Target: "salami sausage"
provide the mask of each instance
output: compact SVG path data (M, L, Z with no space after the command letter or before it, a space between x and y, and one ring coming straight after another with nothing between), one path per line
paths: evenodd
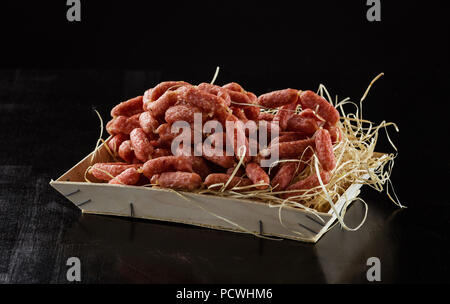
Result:
M274 145L274 144L283 142L296 141L306 139L309 137L307 135L301 132L280 132L279 135L279 137L275 138L270 144L270 145Z
M178 95L177 96L178 99L177 104L188 104L196 107L201 109L203 113L207 114L210 118L211 117L215 116L220 122L224 122L231 113L230 109L225 105L225 101L220 97L206 92L194 87L182 87L177 90Z
M169 149L161 148L155 148L151 156L151 158L156 158L166 156L172 156L172 154L170 150Z
M324 120L319 118L314 112L312 109L306 108L307 109L303 109L298 115L303 118L307 118L314 119L320 127L325 121Z
M222 86L223 88L233 91L240 92L244 92L244 88L243 90L242 86L235 82L231 82L231 83L226 84Z
M286 131L300 132L307 135L307 136L311 136L317 131L319 127L316 120L312 118L307 118L303 117L298 114L294 114L289 120L287 123Z
M238 177L242 177L245 173L245 171L241 166L236 173L235 176ZM228 168L226 172L226 174L227 174L231 175L235 169L235 167L231 167L233 168Z
M160 83L151 90L148 97L150 102L153 102L160 98L165 92L171 88L176 88L182 86L190 86L190 84L184 81L166 81Z
M106 126L106 129L109 134L114 135L121 133L124 134L130 134L131 131L136 128L140 127L139 120L139 116L142 114L136 114L130 117L122 116L118 116L109 121Z
M177 148L176 152L176 156L180 156L182 155L186 156L190 158L192 162L192 169L193 171L201 176L202 180L211 172L209 166L203 157L199 156L194 156L194 150L191 148L185 152L182 145L181 145Z
M150 179L153 175L158 174L165 172L181 171L186 172L192 172L192 162L190 158L186 156L165 156L149 160L143 164L143 174Z
M231 175L232 174L214 173L213 174L209 174L205 179L204 184L208 187L215 184L221 184L221 183L225 184L229 179ZM243 187L248 186L253 184L253 183L250 179L241 177L235 176L226 187L226 190L229 190L235 187ZM215 186L217 187L211 187L210 189L218 190L223 186Z
M132 167L127 169L112 179L107 183L112 184L133 185L135 185L139 180L141 175L137 170L137 169Z
M202 113L200 109L199 108L185 105L177 105L169 108L165 113L165 121L168 123L173 123L177 121L185 121L189 123L193 123L194 121L194 114L197 113Z
M231 99L229 94L227 90L219 86L207 83L202 83L197 86L198 88L199 89L204 91L215 95L221 98L225 101L225 106L230 106L231 102Z
M270 113L266 112L261 112L258 117L258 120L272 121L274 118L275 114Z
M137 164L131 164L118 162L116 163L97 163L95 164L89 169L88 173L92 175L96 178L100 180L108 181L115 177L127 169L132 168L137 168L140 166Z
M267 108L276 108L285 105L295 103L298 97L298 92L297 90L288 88L288 89L274 91L259 96L258 99L258 103L263 106Z
M319 186L320 184L318 179L316 173L314 173L308 177L293 184L286 188L286 191L297 190L303 190L301 191L282 194L282 197L285 198L301 195L305 193L308 190ZM320 174L323 184L328 184L330 180L330 173L326 171L321 171Z
M172 125L168 123L167 123L160 125L156 131L156 132L159 136L158 140L153 145L157 147L167 148L171 148L172 141L177 137L182 135L186 142L188 140L185 136L190 136L191 143L194 143L194 134L195 130L192 124L191 123L190 129L190 135L189 134L185 134L183 135L183 131L181 128L178 133L176 133L172 132ZM200 139L202 136L202 134L200 134Z
M335 168L336 164L332 143L330 135L328 131L324 129L319 129L316 133L314 137L315 138L315 142L316 154L320 163L322 167L325 171L330 171Z
M153 117L149 111L146 111L141 114L139 118L139 122L140 126L147 135L152 136L155 132L159 125L159 124L158 120Z
M290 104L285 105L281 107L280 108L274 117L272 121L277 121L279 124L281 130L286 130L288 125L288 121L295 115L295 111L297 107L297 98L296 101Z
M147 110L150 111L152 116L161 122L164 118L165 112L178 101L178 94L179 94L178 90L174 90L176 91L167 91L155 101L151 102L147 105Z
M247 92L240 92L229 90L228 91L232 102L234 102L232 105L235 107L242 108L247 118L253 120L257 119L259 115L260 110L258 106L256 106L257 102L256 103L257 100L253 94L253 93L248 94ZM250 105L255 103L255 106Z
M259 116L260 112L260 108L257 106L248 106L244 108L244 112L249 119L253 120L257 120ZM250 103L253 104L257 105L258 104L257 100L257 96L251 92L246 92L246 94L249 98L250 99Z
M268 148L260 151L261 157L266 157L270 155L270 151L277 147L278 147L279 159L298 159L309 146L314 147L315 139L303 139L305 140L290 141L286 142L282 142L276 143Z
M129 139L129 136L124 134L117 134L110 139L107 144L112 153L113 151L114 156L118 156L118 151L120 146L124 141Z
M179 190L184 190L191 191L200 187L202 182L201 178L198 174L194 173L186 172L162 172L164 173L154 175L150 180L152 184L158 185L164 188L167 188Z
M129 117L140 113L144 111L143 108L143 96L138 96L136 97L120 103L114 107L111 111L111 116L114 117L121 116L125 116Z
M196 156L191 156L192 163L192 167L193 171L194 172L201 176L202 180L206 178L206 176L210 174L211 171L207 163L202 157Z
M266 172L257 164L255 163L248 163L246 167L246 173L248 177L253 183L254 184L258 184L262 183L266 184L270 184L270 179ZM265 185L257 187L257 189L265 189L269 186Z
M274 132L280 134L280 127L277 121L264 121L264 120L258 122L258 130L261 132L266 132L264 133L268 135L266 136L270 136L272 132Z
M236 164L235 157L226 155L226 151L221 150L215 154L216 150L216 149L212 150L208 150L204 146L203 155L202 153L203 158L216 164L224 168L230 168L232 167Z
M119 148L118 153L120 157L124 160L129 163L132 163L134 160L135 156L134 152L132 148L131 140L127 140L123 142L122 143Z
M299 164L296 162L285 162L280 165L280 168L271 182L271 186L273 187L275 191L281 191L285 189L290 183L294 177L298 166Z
M150 142L142 128L135 128L130 134L130 139L132 148L137 159L138 159L143 162L145 162L150 159L151 159L153 152L153 147L150 143Z
M244 110L242 108L231 106L232 114L238 118L240 120L245 123L249 120L248 119L245 114Z
M239 153L241 152L240 148L243 144L246 148L246 152L244 156L244 163L247 163L251 159L250 155L250 151L248 139L245 134L245 131L242 124L238 122L240 121L239 120L236 116L232 115L228 117L228 120L234 122L234 135L229 132L226 133L227 140L227 144L233 142L233 146L234 154L237 160L240 160L240 156ZM233 139L230 137L234 137ZM240 142L243 141L242 143Z
M303 110L308 108L316 111L318 115L325 119L330 125L334 125L338 122L340 117L339 113L326 99L315 93L311 91L305 91L300 94L300 103Z
M149 89L145 91L143 97L143 107L144 111L148 111L148 105L149 105L151 101L150 102L150 97L152 89Z
M342 140L342 134L340 129L337 125L333 126L328 123L325 123L324 128L325 129L330 133L332 144L334 144Z

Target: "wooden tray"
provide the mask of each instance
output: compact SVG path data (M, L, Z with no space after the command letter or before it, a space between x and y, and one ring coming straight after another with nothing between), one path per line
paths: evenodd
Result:
M182 196L169 190L144 187L120 185L112 185L105 183L86 183L84 177L84 172L91 164L92 152L55 181L51 180L50 185L86 213L131 217L189 224L214 229L245 233L252 233L314 243L318 241L337 218L332 210L326 213L321 212L313 213L302 209L284 206L281 212L283 225L279 219L279 208L272 208L266 203L248 200L217 197L211 195L181 192ZM361 184L352 184L335 204L339 213L343 207L346 199L351 200L359 195ZM103 144L98 150L94 162L106 162L111 160Z

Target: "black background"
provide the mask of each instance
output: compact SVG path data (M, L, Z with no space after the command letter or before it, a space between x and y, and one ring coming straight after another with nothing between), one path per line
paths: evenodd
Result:
M222 2L82 1L81 22L67 22L65 1L2 1L0 5L1 33L0 41L1 163L0 282L65 282L65 258L78 255L86 260L86 282L255 283L340 282L365 282L365 258L378 254L387 260L386 282L448 282L447 226L450 222L446 187L449 170L448 151L448 86L449 22L442 1L404 2L382 1L381 23L366 20L366 1L294 1L263 2L259 1ZM235 81L257 94L288 87L315 90L320 83L324 83L332 94L358 101L371 79L381 72L386 73L373 87L364 103L364 116L374 122L391 121L398 123L400 134L390 128L390 134L399 151L392 178L401 201L410 208L399 213L384 195L365 190L363 194L369 205L369 220L361 230L352 234L336 228L324 237L315 247L288 241L279 244L250 237L175 225L80 215L76 209L47 185L50 178L56 178L92 150L98 135L98 123L93 106L106 118L112 106L125 99L138 95L162 80L185 80L194 84L211 80L217 65L221 67L217 84ZM362 211L358 206L351 209L349 221L358 222ZM382 135L378 147L379 151L394 152ZM145 241L145 236L161 233L166 236L150 244ZM127 238L126 232L136 226L136 238ZM291 264L280 263L279 257L291 255ZM204 247L205 238L217 247L216 251ZM102 226L108 226L117 236L102 233ZM351 249L334 252L343 242ZM80 225L88 226L87 235L83 234ZM364 247L357 245L367 239L372 240Z

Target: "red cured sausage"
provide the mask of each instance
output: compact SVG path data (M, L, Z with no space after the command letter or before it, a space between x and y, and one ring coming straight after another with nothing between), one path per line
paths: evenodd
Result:
M277 134L279 135L280 132L278 123L273 122L269 121L261 120L262 121L258 121L258 135L257 139L258 143L258 148L266 148L268 143L274 139L278 137ZM266 139L265 143L258 141L264 139L262 138L266 137ZM273 135L271 134L274 133Z
M138 164L116 163L96 163L89 169L88 173L101 180L108 181L115 177L127 169L132 168L138 168L139 166Z
M131 144L135 154L136 158L143 162L145 162L150 159L151 159L153 152L153 147L150 143L150 142L142 128L135 128L130 134L130 138Z
M276 108L285 105L295 103L298 97L298 92L297 90L288 88L288 89L274 91L259 96L258 99L258 103L263 106L269 108Z
M211 171L208 165L205 160L201 157L197 156L191 156L192 164L192 168L194 172L201 176L202 180L208 175L209 175Z
M247 118L250 119L254 120L258 118L260 110L259 107L255 106L251 106L251 104L256 104L257 99L254 99L255 96L251 93L249 94L246 92L240 92L229 90L227 90L233 103L231 104L235 107L242 108Z
M301 157L299 159L301 160L299 164L299 166L297 172L300 173L301 173L306 166L308 161L309 161L314 154L314 150L312 148L310 149L305 150Z
M226 151L220 150L220 152L216 153L215 152L215 148L214 150L210 150L204 147L203 150L203 155L202 153L203 158L216 164L224 168L229 168L234 167L235 163L236 164L234 156L230 156L226 155Z
M201 129L196 129L195 130L193 122L192 124L191 122L190 127L187 131L183 132L185 130L182 128L178 130L180 131L176 132L172 132L172 125L171 125L166 134L167 138L163 139L161 135L159 139L162 144L163 142L163 147L166 147L171 149L172 142L176 137L178 141L182 139L186 144L189 139L192 145L193 144L195 143L195 136L197 133L197 138L198 136L200 143L203 138L203 134Z
M250 104L251 102L250 98L249 97L245 92L241 92L230 90L228 90L228 95L229 93L232 102L243 104ZM236 106L240 106L244 107L246 105L241 105L235 104Z
M222 86L223 88L233 91L240 92L244 92L244 88L243 90L242 86L235 82L231 82L231 83L226 84Z
M222 132L216 132L211 134L204 140L205 147L206 149L210 145L215 148L225 149L226 141L226 133Z
M109 121L106 126L106 129L109 134L114 135L121 133L124 134L130 134L131 131L136 128L140 127L139 120L139 116L142 114L136 114L130 117L122 116L118 116Z
M288 121L295 115L295 111L297 107L297 98L296 101L290 104L285 105L280 108L274 117L273 120L278 122L280 127L282 131L286 130L286 129L288 125Z
M298 166L299 164L296 162L286 162L281 164L280 168L271 182L271 186L273 187L275 191L281 191L285 189L290 183L294 177Z
M319 127L316 120L312 118L307 118L303 117L298 114L294 114L289 120L287 123L286 128L287 131L301 132L309 136L311 136L317 131Z
M175 88L183 86L190 86L190 84L184 81L166 81L160 83L151 90L148 97L150 102L153 102L160 98L165 92L171 88Z
M280 132L279 134L280 136L274 139L270 144L270 145L274 145L274 144L283 142L296 141L304 139L306 139L309 137L305 134L300 132Z
M178 95L177 96L178 100L177 104L188 104L200 108L202 111L204 113L211 117L214 116L218 118L220 122L224 122L231 113L230 109L225 105L225 101L220 97L206 92L194 87L182 87L177 90Z
M317 116L316 115L312 109L306 108L307 109L303 109L298 115L303 118L307 118L314 119L320 127L325 121L322 119L321 119Z
M279 158L282 159L298 159L309 146L314 147L315 139L306 139L302 140L292 141L276 143L272 146L268 148L261 151L260 153L262 157L266 157L270 155L270 151L278 146Z
M151 101L150 102L150 97L152 89L149 89L145 91L143 97L143 107L144 111L148 111L148 105L149 105Z
M225 101L225 106L230 106L231 102L231 99L229 94L226 89L223 88L219 86L207 83L202 83L197 86L198 88L199 89L217 96L221 98Z
M165 113L165 121L168 123L173 123L177 121L185 121L189 123L193 123L194 121L194 114L197 113L203 114L199 108L185 105L177 105L169 108ZM206 118L205 114L203 115L203 122Z
M267 135L269 135L273 132L280 134L280 128L278 122L274 121L264 121L264 120L258 122L258 129L261 133L261 131L266 132Z
M156 158L166 156L171 156L172 154L170 150L163 148L155 148L151 156L152 158Z
M213 174L209 174L205 179L204 184L208 187L215 184L221 184L221 183L225 184L228 180L232 174L214 173ZM229 190L235 187L243 187L248 186L253 184L253 182L249 179L235 176L226 187L226 190ZM214 186L216 187L212 187L209 189L217 190L221 188L223 186Z
M266 184L270 184L270 179L266 172L257 164L255 163L248 163L246 167L246 172L248 177L254 184L258 184L262 183ZM265 189L269 186L265 185L257 187L257 189Z
M131 185L135 185L139 180L141 175L137 170L136 168L129 168L124 171L109 181L109 184L114 184Z
M232 106L231 108L233 115L237 117L240 120L245 123L249 120L248 119L245 114L244 110L241 108Z
M190 158L186 156L165 156L149 160L143 164L143 174L150 179L153 175L158 174L165 172L181 171L186 172L192 172L192 162Z
M273 120L275 115L271 113L263 112L261 112L258 117L258 120L272 121Z
M198 174L194 173L184 172L166 172L154 175L151 179L151 183L158 185L162 187L167 188L179 190L186 190L191 191L200 187L202 182L201 178Z
M157 147L170 148L171 144L171 143L176 136L176 134L171 133L171 125L167 123L163 124L162 124L156 129L155 133L157 133L159 137L156 141L156 143L151 145Z
M174 90L176 91L167 91L155 101L151 102L147 105L147 110L150 111L152 116L158 120L162 121L164 118L165 112L178 101L178 94L179 94L178 90Z
M179 133L173 133L171 129L171 124L167 123L163 124L161 124L155 132L159 135L159 136L158 140L154 143L151 142L152 145L158 147L167 148L171 148L172 141L179 135L182 134L182 130L179 131ZM194 130L191 126L191 142L192 144L193 130Z
M146 134L150 136L155 133L155 132L159 125L159 122L153 117L149 111L142 113L139 118L139 122L140 126L144 131Z
M260 108L257 106L248 106L244 108L244 112L249 119L256 120L258 119L260 112ZM250 99L250 103L253 104L257 105L258 104L258 100L256 95L254 93L250 92L246 92L246 94L249 98Z
M293 184L286 188L286 191L295 190L303 190L297 192L287 193L280 195L284 198L301 195L305 193L308 190L319 186L320 184L318 179L316 173L314 173L308 177ZM326 171L321 171L323 172L320 172L321 179L324 185L329 183L330 179L330 173Z
M203 157L198 156L194 156L194 152L192 148L191 147L188 151L184 151L182 144L178 147L176 152L176 156L184 155L185 156L190 157L190 158L192 162L192 171L200 175L202 179L203 180L211 171L207 163Z
M236 173L235 176L238 177L242 177L245 173L245 171L241 166ZM233 172L235 168L236 167L231 167L233 168L228 168L226 172L226 174L231 175Z
M135 157L134 151L133 151L131 143L131 140L125 140L120 146L118 152L119 156L124 160L129 163L132 163Z
M333 148L330 135L328 131L324 129L319 129L314 136L315 140L316 154L320 163L325 171L330 171L335 168L336 164Z
M118 155L118 151L120 146L124 141L129 139L129 136L124 134L117 134L110 139L107 144L112 153L113 151L114 156L116 156Z
M138 96L136 97L120 103L114 107L111 111L111 116L114 117L121 116L125 116L129 117L139 113L143 112L143 96Z
M333 145L334 144L338 142L341 141L342 137L342 134L340 129L337 125L333 126L327 123L325 123L324 127L330 134L331 140Z
M338 111L325 99L319 95L311 91L305 91L300 94L300 103L303 109L309 108L316 111L318 115L325 119L329 124L334 125L339 121L340 116Z
M248 97L250 100L252 104L257 104L258 102L258 97L252 92L246 91L248 92L245 92Z
M280 167L281 167L275 175L271 182L272 187L274 187L278 184L276 191L281 191L285 189L291 182L295 176L303 171L306 166L306 162L311 158L314 152L311 148L304 151L303 155L299 157L301 161L299 162L286 162L281 164Z
M233 115L232 115L228 117L228 121L233 121L234 123L234 135L229 132L226 133L227 139L227 143L229 143L233 142L233 150L237 160L240 160L240 146L242 146L242 144L246 147L246 152L244 156L244 163L246 163L251 160L250 154L249 143L247 138L245 134L245 131L243 126L239 121L237 117ZM230 137L234 137L233 139Z

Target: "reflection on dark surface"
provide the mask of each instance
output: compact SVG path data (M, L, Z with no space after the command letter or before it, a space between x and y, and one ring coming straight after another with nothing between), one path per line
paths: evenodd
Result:
M63 243L78 244L80 250L79 254L87 280L93 279L103 282L111 282L190 283L279 283L366 282L366 259L374 255L381 259L383 267L383 280L388 281L395 277L394 263L397 254L397 250L391 239L386 237L387 216L383 215L382 211L371 207L368 223L360 232L346 232L337 227L325 235L316 245L286 240L276 241L257 238L253 236L194 227L187 225L83 214L63 238ZM354 206L349 209L346 220L351 227L357 224L363 214L362 206Z
M161 223L155 221L133 220L112 217L91 215L82 215L79 222L69 231L65 239L69 242L82 243L87 250L81 251L94 260L101 260L110 264L111 270L106 275L105 280L119 280L125 282L211 283L225 282L265 283L300 282L304 281L323 282L324 278L321 268L316 259L315 249L313 245L291 242L269 241L245 235L188 226L188 225ZM296 273L295 268L311 274L309 279ZM86 265L88 273L95 270Z

